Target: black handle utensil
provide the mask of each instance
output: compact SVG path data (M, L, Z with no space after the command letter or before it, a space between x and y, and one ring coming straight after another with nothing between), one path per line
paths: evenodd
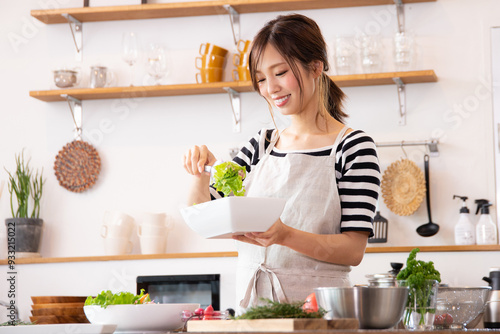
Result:
M426 154L424 157L424 168L425 172L426 190L426 199L428 216L429 222L418 227L416 230L419 235L425 237L429 237L434 235L438 233L439 229L439 225L432 222L431 214L430 201L430 195L429 172L429 156Z

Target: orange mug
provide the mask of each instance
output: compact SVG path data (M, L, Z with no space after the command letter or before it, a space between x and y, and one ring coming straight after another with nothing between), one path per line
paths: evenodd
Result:
M213 54L205 54L203 55L195 58L195 65L197 69L207 68L210 67L217 67L222 68L224 64L225 58L225 57L220 56Z
M228 50L225 49L216 45L208 43L204 43L200 45L199 53L200 55L209 54L215 54L219 56L225 57L228 51Z
M197 83L219 82L222 81L223 68L211 67L207 67L209 68L202 68L199 73L196 73L196 79Z
M232 73L232 77L234 81L250 81L251 79L250 72L247 66L239 66L235 69L233 69Z
M247 66L248 64L249 57L249 53L235 53L233 56L233 62L234 66Z
M237 49L242 53L243 53L247 52L251 42L250 40L242 40L240 39L237 44Z

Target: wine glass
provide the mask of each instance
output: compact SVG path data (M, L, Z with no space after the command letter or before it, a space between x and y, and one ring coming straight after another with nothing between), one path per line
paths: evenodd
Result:
M136 33L132 32L128 32L123 34L122 43L122 59L130 66L131 72L130 86L133 86L134 73L134 69L133 65L135 64L138 59L139 55L139 46L138 39Z
M162 78L168 74L168 68L167 55L163 47L159 44L150 44L147 55L147 61L146 66L148 74L155 79L156 84L159 85Z

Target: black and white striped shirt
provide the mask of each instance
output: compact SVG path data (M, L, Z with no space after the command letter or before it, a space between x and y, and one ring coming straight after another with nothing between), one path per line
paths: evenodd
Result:
M379 194L381 176L375 144L372 138L360 130L354 130L348 134L340 141L335 154L335 171L342 212L341 219L341 232L350 231L368 231L372 237L372 226ZM262 129L244 146L233 160L238 164L245 167L248 174L256 166L264 155L273 135L274 129ZM327 156L331 154L332 147L305 151L301 151L297 154L307 154L313 156ZM212 199L222 198L224 194L216 191L212 186L210 190ZM274 147L270 154L277 157L285 157L288 153L281 152Z

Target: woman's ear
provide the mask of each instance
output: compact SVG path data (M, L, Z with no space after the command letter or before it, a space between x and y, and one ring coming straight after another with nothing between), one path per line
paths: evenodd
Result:
M311 63L312 67L312 69L314 77L315 78L319 77L322 73L324 68L324 65L322 61L316 60Z

